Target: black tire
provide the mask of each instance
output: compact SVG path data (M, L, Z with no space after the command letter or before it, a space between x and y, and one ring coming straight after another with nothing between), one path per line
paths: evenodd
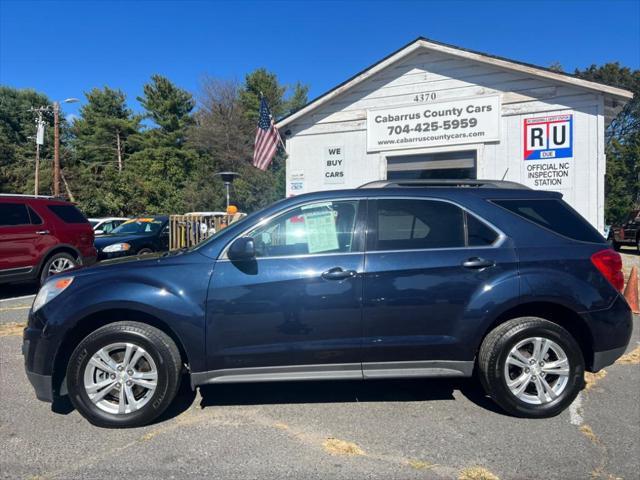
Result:
M67 368L67 384L70 398L73 404L83 417L96 426L112 428L122 428L142 426L150 423L165 411L175 397L180 385L181 359L179 351L172 339L162 331L143 323L125 321L109 324L96 330L83 339L71 355ZM103 347L123 342L131 343L144 349L154 361L157 369L157 386L147 403L137 410L127 413L110 413L101 409L91 401L85 387L84 381L85 369L92 356Z
M145 247L141 249L137 252L137 255L142 255L146 254L153 253L153 251L151 248Z
M482 343L478 357L478 368L480 380L486 392L501 407L510 414L521 417L536 418L545 418L557 415L571 404L583 386L584 380L584 361L581 349L570 333L560 326L549 321L535 317L522 317L510 320L498 326L487 335ZM563 350L569 362L569 374L565 388L556 398L546 403L535 405L523 401L510 391L506 383L505 364L510 351L519 342L532 337L541 337L553 341Z
M618 242L615 239L613 235L610 235L608 241L609 245L616 251L618 251L620 250L620 246Z
M78 261L75 257L68 253L60 252L53 255L46 261L41 270L39 280L42 285L53 273L50 272L51 267L55 262L66 261L70 262L71 266L68 267L68 269L73 268L78 265Z

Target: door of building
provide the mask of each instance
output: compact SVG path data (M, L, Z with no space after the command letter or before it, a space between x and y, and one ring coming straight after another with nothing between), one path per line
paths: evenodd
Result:
M474 150L447 152L428 154L393 156L387 157L387 180L422 179L434 179L438 180L445 179L476 179L476 157L477 152Z

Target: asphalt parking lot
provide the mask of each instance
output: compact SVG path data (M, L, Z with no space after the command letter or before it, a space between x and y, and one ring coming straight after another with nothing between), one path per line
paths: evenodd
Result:
M131 430L110 430L93 427L68 405L60 404L53 413L50 405L37 401L24 374L20 335L32 298L27 286L9 293L3 288L0 303L0 478L47 479L150 478L212 478L459 479L527 479L640 478L640 318L636 318L633 336L625 358L596 375L588 375L586 386L570 409L552 419L528 420L509 417L496 408L474 380L420 380L394 381L285 383L209 386L195 393L184 387L174 407L155 425Z

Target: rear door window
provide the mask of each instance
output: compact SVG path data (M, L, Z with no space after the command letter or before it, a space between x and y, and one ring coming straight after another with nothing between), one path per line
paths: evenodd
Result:
M563 236L580 241L602 243L604 239L595 228L594 228L583 218L563 201L555 199L530 199L522 200L503 199L492 202L510 211L523 218Z
M31 222L26 204L16 203L0 203L0 226L8 226L29 225Z
M370 222L375 224L375 234L368 236L369 242L368 249L376 251L445 248L465 247L464 214L462 209L450 203L427 200L395 199L379 199Z
M42 219L31 207L27 206L31 222L31 224L35 225L39 225L43 224L43 220Z
M88 221L84 215L75 207L72 205L49 205L48 208L59 218L64 222L70 224L77 224L88 223Z
M379 199L372 202L375 207L370 210L369 217L370 234L367 235L367 250L372 251L388 251L475 247L492 246L499 239L499 233L482 221L460 207L449 202L423 199Z

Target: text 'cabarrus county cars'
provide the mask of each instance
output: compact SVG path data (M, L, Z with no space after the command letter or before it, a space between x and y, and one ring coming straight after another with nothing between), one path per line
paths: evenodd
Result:
M476 371L487 393L510 415L544 418L559 413L572 402L583 385L584 370L596 371L616 361L629 342L632 326L631 312L620 292L623 282L620 256L609 248L604 238L555 193L530 190L516 184L489 181L451 182L377 182L360 189L311 193L283 200L228 227L193 249L88 268L52 277L40 290L30 313L23 344L27 374L40 399L50 401L67 392L78 411L96 425L114 427L145 425L161 414L172 401L185 375L193 386L216 383L292 380L410 378L419 377L469 377Z

